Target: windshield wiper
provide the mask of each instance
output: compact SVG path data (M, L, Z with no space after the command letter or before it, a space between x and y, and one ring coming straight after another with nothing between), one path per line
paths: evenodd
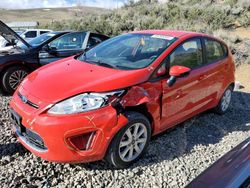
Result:
M102 62L99 60L96 61L92 60L87 60L87 62L93 63L98 65L110 68L116 69L117 67L113 65L106 63Z
M123 70L134 70L134 68L124 66L118 65L116 65L116 68L119 68Z

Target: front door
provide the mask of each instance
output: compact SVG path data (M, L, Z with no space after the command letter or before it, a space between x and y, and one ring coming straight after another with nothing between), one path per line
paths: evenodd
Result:
M195 39L190 39L184 42L180 45L169 55L168 66L170 68L175 65L180 65L188 67L191 69L189 75L177 79L174 85L170 87L167 84L167 79L163 79L162 82L163 95L162 96L162 116L161 121L162 129L166 129L179 123L198 112L203 107L207 104L206 98L207 94L207 88L206 80L204 76L207 70L202 67L203 62L202 47L201 39L197 38L193 38Z
M78 54L82 52L83 52L84 48L85 48L84 43L86 35L86 32L74 32L76 33L71 33L64 35L61 37L57 39L56 39L48 44L48 49L42 49L39 53L40 64L44 65L58 60L64 58Z

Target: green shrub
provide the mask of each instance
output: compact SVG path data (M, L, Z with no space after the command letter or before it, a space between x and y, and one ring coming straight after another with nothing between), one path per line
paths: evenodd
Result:
M164 4L158 3L154 0L141 0L137 2L131 2L124 7L123 8L99 15L92 14L84 16L81 20L75 21L56 21L40 27L50 28L54 30L72 29L73 30L88 30L100 32L112 36L125 32L141 29L178 29L196 31L210 32L217 29L233 26L236 21L240 23L241 25L246 27L250 25L250 12L246 9L239 15L232 15L228 9L228 4L232 5L237 1L233 0L228 0L219 6L215 3L211 3L211 1L185 0L187 2L191 1L191 4L180 4L185 1L173 1Z

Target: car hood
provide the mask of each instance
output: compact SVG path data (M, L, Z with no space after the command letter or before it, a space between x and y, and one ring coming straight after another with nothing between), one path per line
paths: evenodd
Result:
M28 48L31 47L27 42L14 31L1 21L0 22L0 35L6 40L10 43L14 43L12 42L17 40L20 41L24 44L24 45L28 47Z
M132 70L119 70L100 66L76 60L74 57L70 57L45 66L35 71L28 76L24 80L21 85L22 88L31 95L45 102L54 103L78 94L86 92L105 92L119 89L124 88L143 82L147 80L150 74L148 69Z

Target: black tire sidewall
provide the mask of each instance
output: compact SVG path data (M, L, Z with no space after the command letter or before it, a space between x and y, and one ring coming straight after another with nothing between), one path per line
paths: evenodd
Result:
M149 122L147 118L143 115L139 113L135 112L130 112L126 114L126 115L129 120L128 124L121 129L116 135L113 140L110 146L110 150L108 155L109 160L108 161L113 164L116 168L126 168L131 165L139 159L145 152L149 144L150 139L151 135L151 127ZM143 123L145 126L147 130L147 140L143 150L139 156L135 159L129 162L126 162L121 159L119 153L119 145L122 138L124 134L131 126L135 124L136 123Z
M16 91L10 86L9 82L10 76L16 71L21 70L27 72L28 75L28 71L25 67L17 66L13 66L15 67L11 67L6 70L3 74L2 79L2 83L4 92L9 93L7 94L12 94Z

